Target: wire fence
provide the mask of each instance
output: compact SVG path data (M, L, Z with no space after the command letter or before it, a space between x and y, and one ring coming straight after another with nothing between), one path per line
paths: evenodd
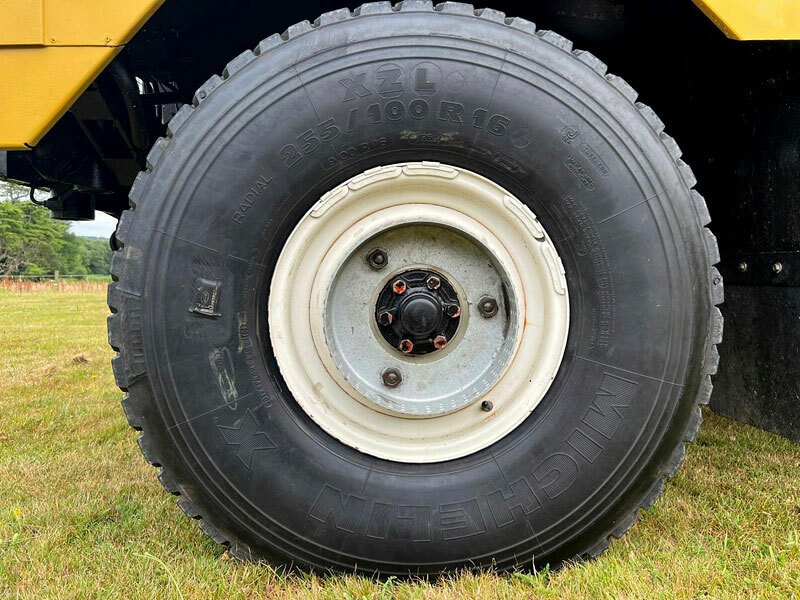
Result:
M12 275L0 276L0 291L15 293L53 292L83 293L104 292L108 284L111 280L110 276L94 275L72 275L50 274L48 275Z

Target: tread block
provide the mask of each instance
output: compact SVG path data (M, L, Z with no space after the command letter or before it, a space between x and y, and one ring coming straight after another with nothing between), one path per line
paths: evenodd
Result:
M640 505L644 509L646 510L652 507L664 491L665 487L664 478L659 478L645 495Z
M632 103L636 101L638 94L633 87L628 84L623 78L612 74L606 74L606 80L628 100Z
M719 263L721 259L718 247L717 239L713 232L707 228L704 228L703 231L707 254L708 254L710 264L715 264Z
M667 134L662 131L659 136L662 142L666 147L671 157L676 161L682 156L682 152L680 148L674 138Z
M145 433L141 433L137 439L137 443L139 446L142 453L147 461L154 466L161 467L161 465L153 447L150 443L149 438Z
M282 37L278 34L274 34L260 41L254 52L257 56L268 53L272 49L280 45L283 41Z
M712 300L714 305L721 305L724 301L724 290L722 277L718 270L713 266L710 270L710 276L712 287Z
M351 18L351 13L349 9L345 8L342 8L337 10L327 12L321 15L314 22L314 27L324 26L343 21Z
M678 159L676 162L683 178L689 188L693 188L697 184L697 180L691 168L682 159Z
M313 27L310 22L306 20L295 24L286 29L284 33L284 39L292 39L309 32L313 30Z
M470 4L459 2L441 2L443 3L436 4L434 8L437 12L441 12L453 14L458 14L474 16L474 7Z
M719 344L723 341L724 327L724 321L723 316L719 308L714 307L712 311L712 318L710 336L710 343L715 344Z
M664 473L666 477L671 478L676 474L684 460L686 453L684 444L680 443L674 450L666 466Z
M226 64L222 76L225 80L229 78L235 73L240 70L257 57L251 50L245 50L239 55Z
M536 27L535 23L519 17L510 17L505 20L506 25L514 29L528 33L535 36L536 31Z
M175 134L191 115L193 108L190 104L184 104L172 118L167 125L167 133L169 137L173 137Z
M550 30L540 30L535 33L540 38L550 44L571 53L573 45L571 41L564 37Z
M434 10L433 4L431 0L404 0L395 5L395 10L402 11L422 11L426 12Z
M374 2L362 4L354 10L354 16L361 16L381 14L387 14L393 11L391 2L386 1L384 2Z
M574 50L573 53L579 60L591 68L596 72L602 76L605 76L607 72L607 65L593 54L587 51L579 50Z
M193 104L195 107L205 100L211 92L223 82L223 79L218 75L214 74L198 88L193 98Z
M665 126L663 122L651 107L641 102L636 102L635 105L639 111L651 127L657 134L661 134L664 130Z
M482 9L478 9L473 13L479 18L501 24L505 24L506 14L503 12L488 8L484 8Z
M701 194L695 190L691 190L692 199L701 225L705 226L711 223L711 217L705 200Z

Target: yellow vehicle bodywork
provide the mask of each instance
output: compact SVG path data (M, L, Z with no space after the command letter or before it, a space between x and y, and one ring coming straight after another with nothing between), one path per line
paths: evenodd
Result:
M0 73L2 77L0 88L0 150L18 150L36 144L150 17L165 0L0 0Z
M800 0L694 0L696 5L730 38L737 40L800 40Z
M0 92L0 150L21 150L37 144L47 132L165 0L0 0L0 72L3 76ZM742 40L800 39L800 0L693 0L729 37Z

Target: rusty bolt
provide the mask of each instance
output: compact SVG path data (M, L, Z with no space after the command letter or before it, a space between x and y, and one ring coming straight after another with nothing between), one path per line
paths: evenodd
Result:
M461 311L461 307L457 304L451 304L446 307L446 313L449 317L454 318L460 317Z
M381 248L375 248L369 252L367 256L367 261L370 267L375 270L383 269L388 263L388 256L385 250Z
M382 311L378 316L378 321L380 325L385 326L391 325L393 321L393 314L389 311Z
M485 412L490 412L493 408L493 404L490 400L485 400L481 402L481 409Z
M437 349L441 349L445 347L448 343L448 340L446 336L442 335L439 335L435 337L434 342L434 347Z
M407 287L406 283L403 280L399 279L392 284L393 291L397 294L402 294L406 291Z
M485 296L479 300L478 307L480 314L485 318L490 318L496 315L498 311L498 306L497 301L493 298Z
M395 388L401 384L402 380L402 375L398 369L394 368L388 368L383 371L381 375L383 383L386 387Z
M441 279L436 276L430 276L427 280L426 284L429 290L434 290L438 289L441 285Z
M404 339L400 341L398 348L402 353L408 354L413 351L414 345L412 341L407 339Z

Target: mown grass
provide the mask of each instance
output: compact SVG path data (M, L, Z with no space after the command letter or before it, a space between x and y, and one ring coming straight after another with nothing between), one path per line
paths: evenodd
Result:
M707 414L706 423L680 474L668 484L666 495L641 518L639 525L597 560L553 573L463 574L433 582L391 580L385 583L356 576L284 575L267 566L239 564L201 534L195 523L185 518L156 481L155 470L144 463L119 406L120 395L112 381L105 330L105 296L101 291L22 293L0 291L0 597L41 598L380 598L585 598L800 597L800 448L781 438Z

